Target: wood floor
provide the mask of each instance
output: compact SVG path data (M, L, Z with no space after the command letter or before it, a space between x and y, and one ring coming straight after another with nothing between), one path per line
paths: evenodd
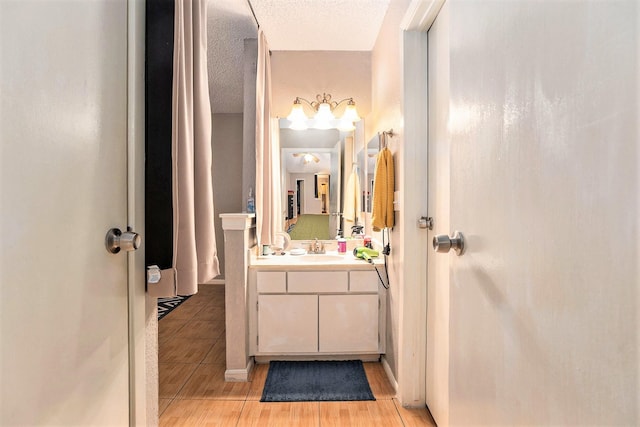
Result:
M199 292L159 321L159 395L160 426L367 426L436 426L426 409L406 409L401 407L380 363L364 363L365 370L376 401L264 403L259 402L269 365L257 365L253 371L250 382L225 382L224 285L200 285Z

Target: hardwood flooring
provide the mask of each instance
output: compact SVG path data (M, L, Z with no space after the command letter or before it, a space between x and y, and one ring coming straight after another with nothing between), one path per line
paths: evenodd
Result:
M224 285L200 285L199 292L159 321L159 400L160 426L363 426L436 426L427 409L407 409L401 407L380 363L365 363L365 372L377 401L260 403L269 365L255 365L249 382L224 382L225 360Z

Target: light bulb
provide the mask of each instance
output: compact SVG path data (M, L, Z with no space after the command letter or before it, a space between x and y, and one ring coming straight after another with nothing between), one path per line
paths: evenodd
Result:
M294 103L291 111L287 118L289 121L294 122L306 121L307 117L303 111L303 107L301 103Z
M333 128L332 122L335 118L331 111L330 105L327 103L323 103L319 105L318 110L314 117L315 121L314 128L321 129L329 129Z
M318 110L314 117L317 120L325 121L329 121L335 119L335 118L331 111L330 105L327 103L323 103L319 105Z
M347 120L351 122L357 122L361 120L357 112L355 104L351 100L348 105L347 105L344 113L342 117L343 120Z

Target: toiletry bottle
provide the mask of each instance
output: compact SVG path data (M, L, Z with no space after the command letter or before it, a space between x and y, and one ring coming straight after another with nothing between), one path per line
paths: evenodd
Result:
M255 203L252 186L251 188L250 186L247 201L247 213L255 213Z
M339 238L337 241L338 253L340 253L342 254L346 253L346 239L342 238Z

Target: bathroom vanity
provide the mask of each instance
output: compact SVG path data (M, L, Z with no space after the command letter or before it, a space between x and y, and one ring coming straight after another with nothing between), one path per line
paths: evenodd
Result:
M279 358L308 359L358 358L364 360L376 360L385 350L385 337L386 291L372 265L348 253L343 255L331 254L295 256L290 255L261 257L252 256L249 269L248 286L249 350L258 362ZM381 260L376 260L376 266L384 278L384 266Z

